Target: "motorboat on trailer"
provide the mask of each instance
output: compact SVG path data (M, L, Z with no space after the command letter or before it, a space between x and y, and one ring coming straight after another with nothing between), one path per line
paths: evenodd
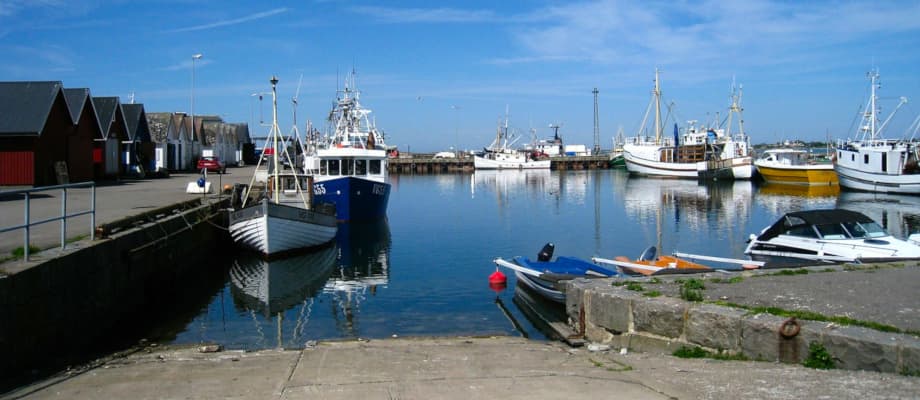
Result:
M578 258L561 256L553 260L554 245L548 242L541 250L536 260L532 260L526 257L516 256L510 261L499 258L492 260L496 265L513 270L518 281L546 298L560 303L565 302L565 294L561 289L560 282L580 278L600 278L613 277L618 275L616 270L606 268Z
M773 224L767 227L758 235L751 234L744 253L753 257L809 260L825 262L876 262L920 259L920 234L911 234L906 241L895 238L888 233L877 223L866 215L859 212L843 209L821 209L787 213Z

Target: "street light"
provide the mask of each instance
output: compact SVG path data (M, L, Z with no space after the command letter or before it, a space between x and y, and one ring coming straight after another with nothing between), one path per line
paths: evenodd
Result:
M202 54L199 53L192 55L191 82L190 111L191 118L192 136L193 141L198 139L195 134L194 111L194 87L195 65L195 61L202 58Z

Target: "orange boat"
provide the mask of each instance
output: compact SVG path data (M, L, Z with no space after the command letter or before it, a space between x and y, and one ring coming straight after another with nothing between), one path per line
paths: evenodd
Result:
M596 257L591 259L596 263L615 265L622 273L636 275L654 275L708 272L713 271L713 268L677 257L667 255L657 256L657 247L651 246L642 253L638 259L632 260L624 256L618 256L613 260Z

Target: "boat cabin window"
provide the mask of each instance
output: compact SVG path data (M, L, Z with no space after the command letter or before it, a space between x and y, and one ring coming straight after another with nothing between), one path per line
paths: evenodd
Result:
M322 160L321 165L321 173L325 175L339 175L339 160L335 159L330 160Z
M355 175L358 176L362 176L367 174L367 160L360 159L356 159L355 162Z
M345 159L343 160L342 161L342 175L353 175L354 171L354 164L352 159Z
M818 238L818 235L812 227L811 225L800 225L798 226L790 227L786 232L787 235L802 237L811 238Z
M369 174L374 175L380 175L381 173L381 160L369 160Z
M852 237L857 238L875 238L887 236L887 234L881 226L874 222L865 223L847 222L843 224Z
M830 240L841 239L847 239L848 237L847 232L840 223L832 223L830 224L824 224L815 226L821 235L821 238Z

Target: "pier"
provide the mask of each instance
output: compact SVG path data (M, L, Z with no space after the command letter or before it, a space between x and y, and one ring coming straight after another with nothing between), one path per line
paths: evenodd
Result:
M435 158L433 153L414 153L412 154L403 154L388 160L388 168L390 173L440 173L471 172L475 169L473 157L462 153L456 158ZM591 156L569 156L551 157L551 170L558 170L612 169L608 155L602 154Z

